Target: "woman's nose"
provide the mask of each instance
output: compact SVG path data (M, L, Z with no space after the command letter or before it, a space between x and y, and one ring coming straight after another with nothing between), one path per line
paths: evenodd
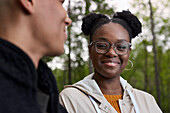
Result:
M110 47L109 51L105 54L110 57L114 57L118 56L114 48L112 47Z

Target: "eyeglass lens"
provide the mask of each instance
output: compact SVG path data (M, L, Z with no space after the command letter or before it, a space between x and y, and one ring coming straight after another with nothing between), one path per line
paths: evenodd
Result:
M123 55L127 53L129 49L129 43L127 42L118 42L112 45L110 43L106 42L96 42L95 47L96 47L96 51L99 53L103 53L103 54L108 52L109 51L111 46L112 46L115 51L118 55Z

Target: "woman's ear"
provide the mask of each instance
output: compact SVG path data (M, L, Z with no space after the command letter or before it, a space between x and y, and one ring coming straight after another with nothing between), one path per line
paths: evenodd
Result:
M19 0L21 4L26 11L27 12L31 14L34 12L34 4L35 0Z
M88 45L89 54L90 60L91 58L91 47L92 46Z

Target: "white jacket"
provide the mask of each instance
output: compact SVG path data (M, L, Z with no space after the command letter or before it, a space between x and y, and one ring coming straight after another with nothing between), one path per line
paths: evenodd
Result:
M102 93L99 87L94 79L92 79L93 75L94 74L91 74L75 84L66 86L64 90L60 93L59 100L60 98L60 103L66 108L69 113L117 113L117 112L112 106L105 98ZM123 95L123 99L119 99L119 104L121 112L122 113L162 113L162 112L158 106L153 96L143 91L138 90L134 88L129 84L128 84L126 80L125 80L121 77L120 79L122 87L123 87L124 91Z

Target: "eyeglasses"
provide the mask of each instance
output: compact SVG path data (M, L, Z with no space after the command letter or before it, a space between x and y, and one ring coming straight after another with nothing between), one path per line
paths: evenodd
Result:
M121 42L117 42L113 44L108 43L110 42L102 41L94 41L90 43L90 45L91 47L94 43L95 45L95 49L97 53L103 54L107 53L110 49L110 47L112 47L117 55L123 55L127 54L127 53L129 50L131 46L131 43L125 41Z

